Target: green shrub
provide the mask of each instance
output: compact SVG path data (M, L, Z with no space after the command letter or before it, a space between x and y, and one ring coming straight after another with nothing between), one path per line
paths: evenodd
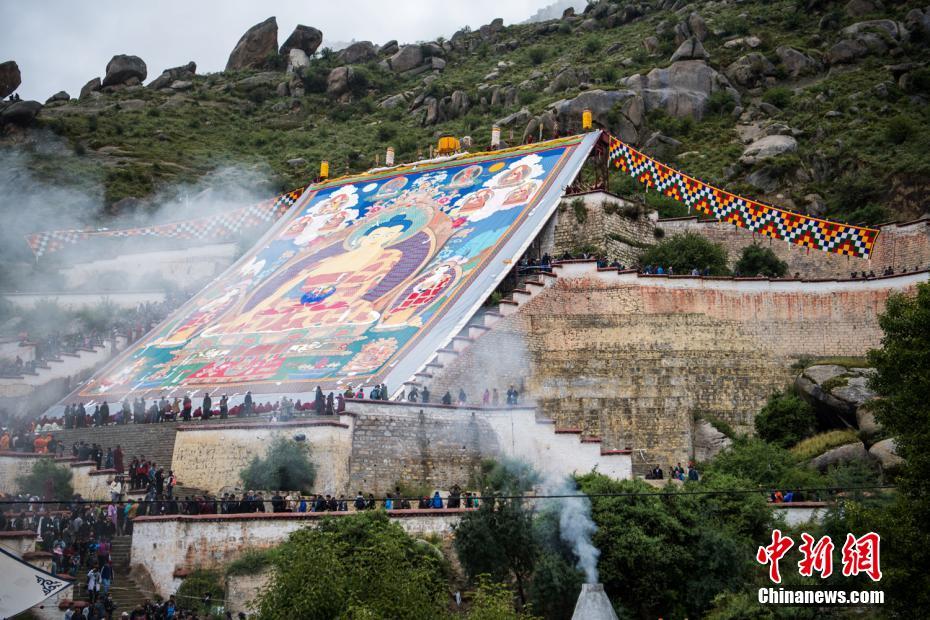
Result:
M583 49L585 53L590 55L597 53L601 48L601 41L597 38L588 38L583 45Z
M875 203L870 203L863 206L859 207L848 213L845 217L846 221L854 224L871 226L887 222L893 220L893 216L886 207Z
M715 244L699 234L689 232L668 238L655 245L642 254L640 261L640 265L660 265L666 269L670 266L674 268L675 273L682 274L688 273L694 268L701 270L708 268L711 275L728 275L726 250L719 244Z
M773 444L787 448L812 435L814 431L816 420L812 407L805 401L793 393L772 394L766 404L756 416L754 422L757 435L762 439Z
M588 214L586 206L583 199L577 198L572 200L570 204L576 219L579 224L584 224L587 220Z
M50 459L43 458L34 463L30 472L19 476L17 480L17 485L22 493L59 500L70 500L74 494L72 483L72 473L69 467L56 464Z
M711 94L707 101L708 111L713 114L725 115L732 112L736 105L736 101L729 90L718 90Z
M275 548L258 550L250 549L225 567L225 573L227 576L232 575L245 575L254 574L262 570L271 565L274 559Z
M886 124L885 129L885 137L888 142L892 144L899 145L907 141L919 131L913 120L909 117L903 114L899 114L889 119Z
M770 249L755 243L744 248L738 261L734 267L734 271L744 276L754 276L759 275L778 278L784 276L788 271L787 263L779 259L775 253Z
M533 46L527 50L527 57L531 64L535 66L540 65L547 58L547 52L545 47L541 46Z
M246 488L276 491L298 490L306 492L311 491L316 475L315 466L310 462L307 444L283 437L279 437L272 442L264 458L254 457L251 463L239 474Z
M301 76L304 87L306 93L319 94L325 93L327 89L329 70L319 65L315 64L305 68Z
M762 99L763 101L779 108L783 109L789 105L793 97L793 93L789 88L779 86L768 89L763 95Z

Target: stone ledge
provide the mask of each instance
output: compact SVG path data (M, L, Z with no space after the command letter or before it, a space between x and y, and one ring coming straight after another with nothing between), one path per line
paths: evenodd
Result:
M527 405L522 405L497 407L480 405L445 405L441 403L426 403L403 401L387 401L364 399L345 399L346 404L358 404L385 405L398 407L421 408L431 408L447 410L472 410L490 413L496 412L503 413L522 410L527 411L531 411L537 409L533 406ZM358 412L350 412L346 411L339 415L358 415Z
M553 431L557 434L576 434L580 435L584 430L580 428L572 428L568 427L558 428L558 427Z
M362 511L286 513L247 513L192 515L164 515L140 516L133 519L133 523L164 522L219 522L252 521L265 519L286 521L293 520L317 520L329 517L336 517L352 515ZM391 510L385 511L390 518L436 517L460 515L475 511L476 508L445 508L441 509L415 509Z
M46 453L25 452L9 451L0 451L0 457L28 458L34 458L52 456Z
M101 476L105 475L118 474L117 470L113 468L108 469L104 468L106 469L101 469L88 472L89 475L94 476Z
M22 555L22 559L26 561L33 560L38 560L49 559L53 557L53 553L42 551L31 551L29 552L24 552Z
M622 449L602 450L600 451L601 456L620 455L627 455L632 454L633 450L630 448L626 449Z
M70 467L74 468L86 466L92 466L96 467L96 461L77 461L70 463Z
M243 429L265 429L283 428L315 426L345 428L349 428L349 425L335 420L328 420L308 419L306 420L291 420L280 422L238 422L217 424L203 423L195 425L180 425L175 428L178 432L191 431L216 430Z

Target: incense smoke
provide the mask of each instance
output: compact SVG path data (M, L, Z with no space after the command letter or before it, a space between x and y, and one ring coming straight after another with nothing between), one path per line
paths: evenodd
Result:
M576 566L585 573L585 583L598 583L598 570L597 565L600 554L599 549L592 543L592 536L598 529L591 516L591 503L588 497L578 497L579 490L573 478L567 476L561 479L551 476L545 481L543 491L545 495L575 496L573 497L562 497L550 500L548 509L558 511L560 538L569 545L577 559Z

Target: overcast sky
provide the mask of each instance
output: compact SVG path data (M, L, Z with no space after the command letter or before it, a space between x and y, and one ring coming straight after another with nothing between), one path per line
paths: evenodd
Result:
M379 44L391 39L406 42L447 37L466 24L475 28L500 16L508 24L522 21L553 0L355 0L326 1L272 0L261 2L249 0L0 0L0 61L16 60L22 73L21 98L43 101L62 89L75 98L86 81L104 75L106 64L113 55L122 53L140 56L147 63L148 81L159 75L163 69L196 61L199 73L221 71L240 36L251 26L273 15L277 17L279 46L298 24L313 26L324 32L324 41L370 40Z

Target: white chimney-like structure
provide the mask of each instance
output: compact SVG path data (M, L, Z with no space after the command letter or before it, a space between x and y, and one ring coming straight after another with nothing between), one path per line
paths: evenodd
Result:
M603 584L599 583L594 584L590 583L583 584L581 593L577 601L572 618L572 620L618 620L618 617L614 611L610 601L605 593Z

